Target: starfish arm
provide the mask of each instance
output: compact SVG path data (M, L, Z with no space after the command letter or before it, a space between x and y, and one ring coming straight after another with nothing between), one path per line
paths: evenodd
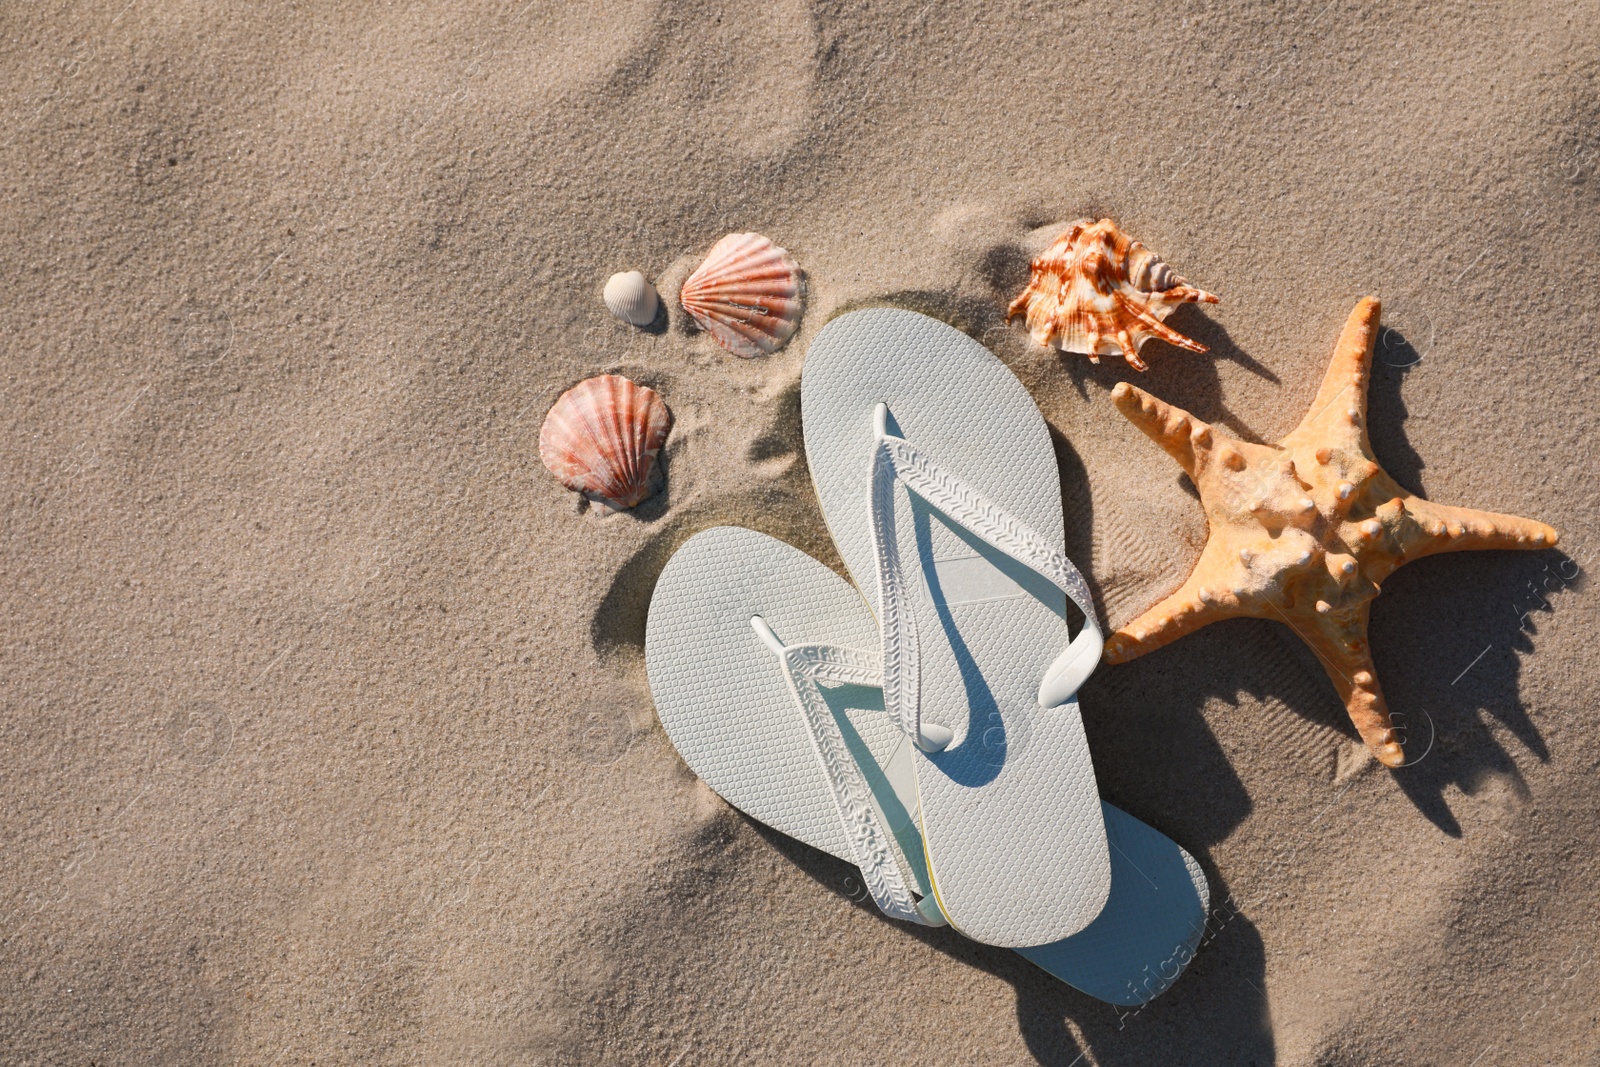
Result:
M1366 432L1367 395L1374 345L1378 334L1380 303L1376 297L1367 297L1360 301L1347 319L1322 384L1308 412L1300 424L1282 443L1285 448L1310 442L1325 446L1359 448L1370 456Z
M1197 430L1210 429L1209 425L1182 409L1164 402L1125 382L1114 387L1111 398L1118 410L1177 461L1193 480L1197 472L1195 445L1191 435Z
M1493 549L1512 549L1535 550L1554 546L1558 540L1557 531L1543 523L1522 517L1438 504L1413 496L1404 500L1404 511L1415 522L1418 533L1416 543L1406 545L1406 559L1414 559L1447 552Z
M1105 644L1104 657L1110 663L1120 663L1129 661L1216 621L1251 614L1225 587L1207 578L1217 571L1210 558L1224 554L1219 542L1209 542L1194 570L1179 588L1113 634Z
M1392 768L1404 763L1404 753L1376 675L1366 636L1370 610L1370 600L1348 614L1343 612L1313 620L1291 619L1289 624L1316 654L1344 704L1350 719L1363 741L1379 761Z

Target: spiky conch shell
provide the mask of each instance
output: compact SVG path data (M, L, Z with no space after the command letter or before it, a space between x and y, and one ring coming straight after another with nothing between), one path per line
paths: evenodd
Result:
M650 495L650 470L671 429L671 414L657 392L618 375L603 375L582 381L562 395L547 415L540 433L540 456L547 468L570 489L591 495L618 509L632 508Z
M797 262L783 249L758 232L726 235L711 248L702 264L685 281L680 291L680 303L699 325L729 351L744 358L774 353L795 334L803 309L803 278Z
M1075 221L1048 249L1032 260L1029 286L1008 308L1008 320L1024 311L1032 337L1039 344L1085 355L1098 364L1099 356L1120 354L1138 371L1148 368L1137 352L1153 336L1190 351L1205 352L1205 347L1162 324L1176 306L1189 302L1217 303L1217 296L1192 287L1146 246L1122 233L1110 219Z

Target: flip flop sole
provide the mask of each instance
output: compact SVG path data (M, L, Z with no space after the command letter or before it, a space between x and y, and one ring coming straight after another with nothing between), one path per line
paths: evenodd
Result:
M1172 985L1193 957L1204 932L1209 909L1209 886L1197 861L1169 838L1129 814L1102 801L1104 822L1110 847L1111 887L1106 906L1089 926L1069 938L1048 945L1016 949L1018 953L1061 980L1098 999L1122 1006L1136 1006L1152 1000Z
M1037 704L1040 679L1070 641L1067 600L1060 590L897 487L896 534L920 635L920 685L924 718L955 731L955 741L941 753L914 753L924 835L936 896L955 927L980 941L1013 947L1046 944L1084 929L1099 915L1110 889L1110 860L1093 769L1076 701L1047 710ZM869 508L869 463L875 443L873 411L886 403L897 432L957 478L1058 547L1064 543L1059 475L1047 425L1024 387L990 351L945 323L900 309L868 309L835 318L812 341L802 373L802 416L807 457L827 525L857 586L881 619Z
M874 648L879 631L858 591L822 564L780 541L748 530L722 526L697 534L674 555L656 585L647 623L646 658L652 693L665 730L687 765L729 803L772 828L848 862L852 859L825 774L817 761L804 723L773 656L749 626L750 615L759 614L790 641L811 640L852 647ZM1018 950L1023 956L1062 981L1102 1000L1125 1005L1143 1003L1168 987L1192 955L1208 911L1208 887L1197 863L1170 839L1111 805L1101 805L1110 841L1111 892L1103 911L1085 931L1056 943ZM830 690L830 705L864 773L880 816L893 833L901 872L925 894L929 889L915 817L916 793L908 743L883 710L880 691L842 685Z
M671 741L693 771L731 804L770 827L848 861L852 855L826 774L817 760L806 723L794 703L780 663L751 627L751 616L760 615L785 642L820 642L875 651L880 634L857 591L826 567L781 541L742 528L720 527L698 533L674 554L657 582L647 618L646 668L658 715ZM823 690L857 763L866 771L890 768L910 782L909 745L884 711L881 690L844 685ZM903 875L925 895L929 893L914 814L885 782L870 782L883 824L896 838Z

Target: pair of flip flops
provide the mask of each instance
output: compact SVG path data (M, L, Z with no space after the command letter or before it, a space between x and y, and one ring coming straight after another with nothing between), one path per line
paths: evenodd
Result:
M874 901L890 918L951 927L976 940L1013 949L1073 987L1114 1004L1141 1004L1168 986L1192 955L1209 907L1207 884L1194 858L1153 828L1100 801L1075 693L1099 661L1102 641L1087 585L1065 554L1059 478L1047 425L1021 383L987 349L944 323L898 309L846 313L823 328L806 355L801 400L806 453L825 519L855 586L789 545L753 531L723 526L694 535L668 562L652 598L646 637L647 671L660 720L683 759L711 788L752 818L857 866Z

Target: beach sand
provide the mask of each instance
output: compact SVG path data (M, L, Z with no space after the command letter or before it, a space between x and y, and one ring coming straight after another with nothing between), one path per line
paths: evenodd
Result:
M91 1L1 10L0 263L5 535L0 544L5 847L0 1059L9 1064L1464 1064L1600 1064L1595 600L1594 293L1600 271L1600 11L1583 4L1062 6L411 3L322 5ZM1439 556L1398 571L1375 604L1371 632L1380 678L1421 762L1393 773L1367 759L1315 659L1283 625L1227 621L1125 666L1102 666L1082 694L1102 794L1196 854L1218 905L1204 948L1170 992L1130 1015L1057 984L1013 953L882 920L844 865L745 820L694 780L655 722L641 652L650 589L672 550L699 529L734 522L783 537L836 567L803 462L797 388L807 344L842 309L888 303L943 317L989 345L1024 380L1057 433L1070 544L1115 627L1183 579L1206 536L1205 516L1175 464L1112 408L1109 390L1127 380L1250 439L1274 441L1300 421L1357 298L1385 301L1370 417L1376 455L1405 486L1438 501L1539 517L1562 532L1559 550ZM1040 349L1002 316L1034 253L1072 218L1109 215L1223 303L1172 316L1210 355L1148 345L1149 373ZM539 463L539 423L562 389L605 370L657 387L675 414L663 493L624 515L583 508ZM689 327L673 295L714 239L744 229L767 233L806 267L810 300L800 335L773 358L738 360ZM673 314L657 334L619 324L599 301L606 276L632 268L657 280Z

